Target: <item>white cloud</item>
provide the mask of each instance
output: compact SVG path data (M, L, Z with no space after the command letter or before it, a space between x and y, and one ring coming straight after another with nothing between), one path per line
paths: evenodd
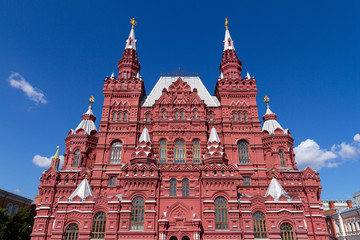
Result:
M14 190L14 192L19 193L21 193L21 190L17 188Z
M349 160L356 160L360 155L360 134L356 134L353 138L355 142L349 143L343 142L340 144L334 144L331 148L331 150L321 149L319 145L312 139L308 139L300 143L299 146L295 147L294 150L296 157L297 166L301 169L305 168L308 166L316 170L318 170L324 167L330 168L337 167L345 161Z
M38 166L42 168L49 168L51 163L51 158L53 157L44 157L39 155L35 155L32 160L33 163ZM60 156L60 161L59 168L61 168L63 164L64 158L63 156Z
M45 104L48 102L45 98L45 96L41 90L34 87L28 82L27 82L23 76L16 72L12 72L8 78L11 87L17 88L21 90L33 101L37 103L41 103Z

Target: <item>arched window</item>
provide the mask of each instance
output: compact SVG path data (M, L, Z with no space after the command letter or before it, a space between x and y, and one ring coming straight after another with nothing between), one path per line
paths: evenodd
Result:
M162 119L165 120L166 120L166 113L165 109L162 113Z
M104 239L105 237L106 218L106 216L104 212L99 212L97 213L96 213L93 219L93 225L91 237L93 239Z
M248 121L247 114L245 111L244 116L244 121Z
M286 167L285 156L284 155L284 151L283 150L279 150L279 155L280 159L281 167Z
M184 117L184 111L181 111L181 118L183 121Z
M228 215L227 202L225 198L223 197L217 197L215 200L215 223L216 229L228 229Z
M233 121L236 121L236 112L233 112Z
M112 121L116 121L116 113L113 113L113 116Z
M184 197L188 197L189 195L189 180L187 179L183 179L182 184L182 196Z
M195 121L197 118L197 112L196 110L193 112L194 116Z
M8 203L6 209L7 207L7 216L11 216L12 214L13 208L13 204L12 203Z
M213 113L211 111L209 115L210 121L211 122L213 122Z
M124 88L124 82L121 83L121 88Z
M119 111L118 121L121 121L122 115L121 111L120 113Z
M79 229L77 224L73 223L69 225L68 225L65 231L65 235L64 240L77 240L78 238Z
M238 114L238 120L241 121L242 121L242 116L240 112Z
M179 118L179 114L178 111L175 111L175 119L177 120Z
M293 229L292 225L288 223L283 223L283 225L282 223L280 227L281 235L281 239L284 240L294 240L294 236Z
M122 143L120 142L114 142L111 147L111 153L110 164L120 164L121 158L122 147Z
M19 208L18 204L17 206L16 204L13 208L13 210L12 215L16 214L18 212Z
M127 120L128 114L126 111L124 114L124 122L128 121Z
M253 215L254 236L254 238L267 238L267 230L266 226L265 215L261 212L255 212Z
M193 143L193 162L196 163L200 163L200 144L199 140L194 140Z
M179 140L175 142L175 144L174 159L175 163L185 163L185 145L183 141L181 140Z
M239 141L238 146L238 150L239 160L240 164L245 164L250 162L249 155L249 151L247 142L243 141Z
M79 166L80 156L81 153L80 150L76 150L75 153L73 165L73 167L78 167Z
M134 199L132 204L131 221L131 230L143 230L144 220L144 208L145 202L144 204L144 199L140 197L138 197Z
M160 143L160 148L159 161L160 163L164 163L166 162L167 154L167 145L166 140L161 140Z
M170 196L172 197L176 197L177 195L177 183L176 178L175 180L174 178L170 180Z
M146 122L150 122L150 113L147 113L146 116Z

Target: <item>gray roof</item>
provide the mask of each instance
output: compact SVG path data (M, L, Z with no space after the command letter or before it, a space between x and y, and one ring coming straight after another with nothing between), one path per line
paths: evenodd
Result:
M210 94L203 84L199 77L195 76L197 77L180 77L183 81L187 83L191 88L191 92L195 88L197 89L199 97L203 100L208 107L216 107L220 106L220 102L219 101L215 96L211 96ZM158 100L162 94L162 91L165 87L168 91L169 90L169 86L179 78L179 76L171 77L161 76L158 81L150 93L145 100L142 106L145 107L152 107L156 100Z

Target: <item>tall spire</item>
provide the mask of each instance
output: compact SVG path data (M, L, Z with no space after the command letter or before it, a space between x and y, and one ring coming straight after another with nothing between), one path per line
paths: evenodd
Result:
M119 75L118 75L120 79L130 79L139 78L140 64L137 57L136 45L137 39L136 41L135 36L134 27L137 23L134 18L130 18L130 22L132 26L128 39L126 40L126 44L124 52L122 57L118 62L118 69Z
M228 20L226 17L225 22L225 37L223 42L224 46L223 54L221 63L220 65L221 79L225 78L226 79L241 79L241 75L242 65L241 61L238 58L235 49L234 44L229 31L228 26Z
M134 18L130 18L130 22L132 25L132 26L128 39L126 41L126 45L125 49L132 49L136 50L136 41L135 37L134 26L136 26L137 23Z
M59 152L59 146L57 146L57 150L55 154L52 158L50 167L57 171L58 171L60 161Z
M231 49L229 50L235 50L235 48L233 44L233 41L231 37L230 33L228 29L228 18L226 18L225 21L225 26L226 28L224 42L223 40L224 44L224 51Z

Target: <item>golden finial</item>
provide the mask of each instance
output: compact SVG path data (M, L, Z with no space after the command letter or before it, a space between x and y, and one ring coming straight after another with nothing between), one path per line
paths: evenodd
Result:
M272 177L275 178L275 169L272 169Z
M137 21L136 23L135 18L130 18L130 22L132 25L132 27L133 29L135 25L136 27Z
M225 25L227 31L228 29L228 18L225 19Z
M89 97L90 108L92 105L93 102L94 104L94 97L92 94L90 98Z
M267 105L267 108L269 108L269 103L270 101L268 96L266 95L265 94L264 101Z
M59 146L57 146L57 149L59 149Z
M84 177L86 180L90 172L90 170L87 170Z

